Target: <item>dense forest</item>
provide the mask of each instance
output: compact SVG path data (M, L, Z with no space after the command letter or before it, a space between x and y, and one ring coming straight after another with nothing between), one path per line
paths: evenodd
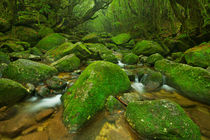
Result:
M134 140L210 140L210 0L205 0L0 0L0 140Z

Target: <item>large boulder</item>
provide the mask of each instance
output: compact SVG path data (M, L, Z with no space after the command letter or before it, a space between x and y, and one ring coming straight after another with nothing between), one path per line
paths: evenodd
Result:
M140 58L136 55L132 53L130 53L125 55L124 54L122 61L123 62L126 64L131 65L137 64L139 59Z
M11 105L15 103L24 97L28 93L25 87L24 87L19 83L9 79L1 78L0 79L0 107L4 106L5 105Z
M88 43L86 44L88 49L89 49L92 54L91 56L95 59L100 59L102 60L111 62L116 63L118 62L117 58L115 56L112 51L108 49L105 45L98 43Z
M38 37L38 32L32 28L27 27L23 26L16 26L16 27L12 29L12 35L14 35L14 36L22 41L23 41L27 42L31 44L31 46L34 46L37 42L39 38Z
M126 43L130 41L131 39L131 35L127 33L123 33L121 34L120 34L111 38L114 43L118 45L121 45Z
M126 91L130 88L130 82L125 72L117 65L109 62L103 61L96 61L88 66L83 72L80 76L79 78L73 86L62 96L64 108L63 117L64 124L71 130L69 131L73 131L77 130L82 127L85 123L96 115L96 113L104 108L106 101L106 97L107 99L110 95L114 95L113 96Z
M210 43L205 43L200 45L187 50L185 53L185 59L187 63L187 64L195 66L203 67L205 68L209 66L210 66Z
M53 66L60 72L71 72L79 68L80 64L80 60L76 55L72 54L70 55L68 55L51 64L51 66Z
M162 54L166 54L165 53L164 49L161 47L161 45L156 42L147 40L143 40L139 42L138 42L133 50L132 50L134 54L139 55L144 55L149 56L156 53Z
M128 104L126 112L126 118L129 123L140 135L146 139L172 140L200 140L201 136L199 128L187 115L183 109L177 104L171 101L167 100L157 100L153 101L146 101L132 102Z
M210 104L210 72L202 68L189 66L189 65L177 63L163 59L164 60L157 61L155 64L155 69L165 74L166 78L166 82L171 86L181 91L181 95L182 94L194 100L196 100L205 103Z
M41 40L40 40L36 46L36 47L44 52L57 47L61 45L62 44L67 41L67 39L61 35L57 33L52 33L54 34L51 34L45 37Z
M57 73L57 70L53 67L40 63L29 60L23 59L19 59L9 64L8 68L4 71L4 76L10 79L23 83L35 83L35 84L43 80L45 80L50 77Z
M46 61L48 62L52 62L56 61L61 58L65 56L73 53L78 57L81 59L87 58L87 57L91 55L91 52L87 49L85 45L80 42L79 42L75 44L74 44L70 42L66 42L61 45L57 47L46 52L45 56L44 56Z

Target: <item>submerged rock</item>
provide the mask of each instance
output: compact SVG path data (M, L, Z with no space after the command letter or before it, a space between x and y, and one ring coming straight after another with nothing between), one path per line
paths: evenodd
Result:
M203 67L205 68L209 66L210 66L210 43L206 43L202 44L196 47L189 49L185 52L185 59L187 63L187 64L195 66Z
M156 53L163 54L165 54L165 52L163 48L156 42L147 40L143 40L139 42L138 42L133 50L133 53L137 55L144 55L148 56Z
M76 55L72 54L70 55L68 55L51 64L51 66L53 66L60 72L71 72L79 68L80 64L80 60Z
M43 51L47 51L51 49L55 48L67 41L67 39L59 34L57 33L53 33L45 37L41 40L40 40L36 46L37 48Z
M119 101L120 100L118 100L113 96L109 96L107 99L107 101L105 105L106 109L110 112L109 113L113 114L114 112L114 111L122 109L122 105L123 106Z
M129 42L129 41L131 38L130 34L126 33L121 33L123 34L120 34L116 36L111 38L114 43L118 45L121 45L126 43Z
M200 140L201 136L199 128L186 114L184 110L177 104L171 101L167 100L156 100L154 101L150 101L132 102L128 104L126 112L126 118L130 125L142 136L146 139L151 139L172 140L185 140L189 139L194 140Z
M29 60L23 59L19 59L9 64L8 68L4 71L4 76L13 80L23 83L33 83L35 84L43 80L45 80L53 75L57 73L57 70L53 67L40 63Z
M138 63L139 57L136 55L132 53L128 53L130 54L125 54L127 55L123 56L122 62L124 62L124 63L129 65L133 65Z
M25 96L26 96L28 92L24 86L23 86L19 83L9 79L1 78L0 79L0 107L4 106L5 105L11 105L15 103L21 99Z
M198 67L194 67L184 64L177 63L170 61L164 59L164 60L157 61L155 64L155 69L160 71L165 74L166 78L166 83L175 88L181 91L181 94L195 100L205 103L210 104L210 75L209 71L206 70Z
M78 130L80 128L89 120L94 117L95 114L99 111L103 109L105 105L106 99L108 97L111 95L116 95L121 92L124 92L130 88L130 82L125 72L117 65L109 62L103 61L98 61L91 64L85 69L76 82L71 88L69 88L67 92L62 96L64 108L63 116L63 120L66 126L72 131Z

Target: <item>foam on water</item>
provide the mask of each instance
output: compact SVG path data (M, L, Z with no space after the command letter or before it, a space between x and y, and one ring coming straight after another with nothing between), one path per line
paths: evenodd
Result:
M135 81L132 85L131 83L131 87L139 93L143 93L144 91L144 85L140 82L139 81L137 74L135 77Z
M169 92L175 91L175 89L165 84L160 88L166 90L167 91L171 91Z
M38 97L34 96L30 98L26 101L33 102L34 102L38 100Z
M39 101L29 106L31 107L28 107L28 110L31 112L35 112L41 110L45 108L48 108L55 107L61 104L61 99L60 99L62 95L60 94L53 97L50 97L42 99Z

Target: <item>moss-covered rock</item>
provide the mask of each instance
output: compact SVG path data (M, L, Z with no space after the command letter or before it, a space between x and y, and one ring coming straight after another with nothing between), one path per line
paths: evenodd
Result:
M172 140L200 140L201 136L199 128L187 115L183 109L177 104L171 101L167 100L156 100L154 101L150 101L132 102L128 104L126 112L126 118L129 123L140 135L146 139Z
M2 18L0 18L0 32L4 32L9 30L11 26L11 24L6 20Z
M178 63L182 63L185 62L184 53L182 52L175 52L177 53L172 53L171 56L174 61Z
M194 67L184 64L177 63L163 59L164 60L157 61L155 64L155 69L165 74L166 78L166 82L171 86L181 91L181 95L182 94L194 100L196 100L205 103L210 104L210 73L206 70L198 67Z
M13 41L8 41L1 44L2 49L3 48L6 48L4 49L8 51L6 52L15 52L24 51L24 47L21 45L20 45Z
M95 33L91 33L89 34L88 34L82 38L82 41L86 43L99 43L101 41L99 36Z
M9 79L1 78L0 79L0 107L4 106L5 105L11 105L15 103L21 99L25 96L26 96L28 92L27 91L25 87L24 87L19 83Z
M161 46L161 45L156 42L147 40L143 40L139 42L138 42L133 50L132 50L134 54L139 55L144 55L149 56L156 53L163 54L165 54L164 50Z
M203 67L205 68L209 66L210 66L210 43L206 43L202 44L193 48L189 49L185 52L185 59L187 63L187 64L195 66Z
M124 55L122 61L124 63L129 65L133 65L138 63L139 57L136 55L132 53L131 53Z
M116 95L120 93L120 92L124 92L130 88L130 82L125 72L117 65L109 62L103 61L98 61L89 65L83 72L80 76L79 78L73 86L62 96L64 108L63 116L63 120L66 126L72 131L78 130L80 128L89 120L94 117L95 114L99 111L103 109L105 105L106 99L108 97L111 95Z
M41 38L47 37L46 36L51 34L54 33L53 29L49 27L44 26L42 27L41 28L38 33L38 36Z
M12 29L12 33L14 36L22 41L23 41L27 42L31 44L31 46L34 46L37 42L39 38L38 37L38 32L32 28L27 27L23 26L17 26Z
M3 63L9 64L10 62L10 58L7 54L0 51L0 64Z
M120 34L111 38L114 43L118 45L121 45L126 43L130 41L131 39L131 35L127 33L123 33L121 34Z
M76 55L72 54L70 55L68 55L62 58L51 64L51 66L53 66L60 72L71 72L79 68L80 64L80 60Z
M151 55L146 59L146 63L151 64L149 65L154 65L156 61L164 59L164 57L158 53L156 53Z
M45 37L41 40L40 40L36 46L36 47L44 52L57 47L61 45L62 44L67 41L67 39L59 34L58 33L54 33L52 34L51 34Z
M53 67L40 63L29 60L23 59L19 59L9 64L8 68L4 71L4 76L10 79L23 83L35 83L35 84L43 80L45 80L53 75L57 73L57 70Z
M98 43L89 43L87 44L86 44L88 49L90 50L92 54L91 56L95 59L101 59L105 61L114 62L112 63L117 63L117 59L111 50L108 49L105 45Z

